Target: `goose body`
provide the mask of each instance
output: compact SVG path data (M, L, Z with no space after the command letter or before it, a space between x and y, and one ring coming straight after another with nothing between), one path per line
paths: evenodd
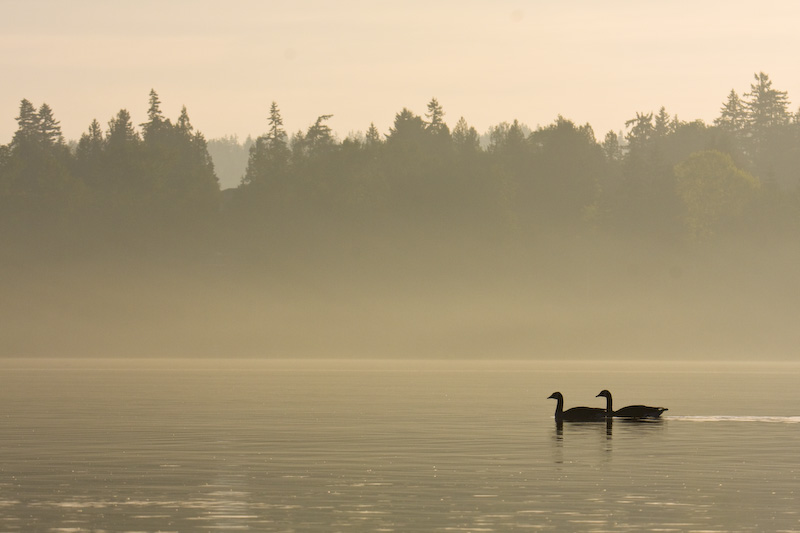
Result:
M557 399L557 404L555 414L555 418L557 422L568 421L604 421L606 417L606 409L587 407L574 407L564 411L563 408L564 402L563 395L559 392L555 392L547 398L550 399Z
M607 400L606 416L613 417L637 419L646 418L659 418L664 411L669 409L660 407L653 407L642 405L633 405L624 407L618 410L614 411L612 405L612 394L607 390L603 390L596 397L605 397Z

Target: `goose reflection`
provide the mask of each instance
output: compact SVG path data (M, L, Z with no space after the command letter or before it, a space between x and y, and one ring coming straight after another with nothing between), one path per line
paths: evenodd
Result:
M556 418L555 423L555 434L556 440L561 441L563 438L563 426L564 428L563 420ZM611 437L613 433L613 418L608 416L605 420L606 433L607 437ZM591 424L592 427L596 427L596 424ZM591 421L596 423L596 420Z

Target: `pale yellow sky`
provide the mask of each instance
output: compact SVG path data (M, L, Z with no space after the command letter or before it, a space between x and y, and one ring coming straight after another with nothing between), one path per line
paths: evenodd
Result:
M428 1L211 1L203 0L114 2L95 0L50 1L0 0L0 143L7 143L15 130L19 101L26 97L38 106L44 101L53 108L67 138L77 139L95 117L104 125L121 107L129 110L137 124L144 121L151 87L159 93L165 114L174 119L185 104L194 125L209 138L232 134L257 136L264 132L270 101L277 101L289 132L307 128L321 114L333 114L330 124L340 137L374 124L385 134L403 106L423 115L430 97L438 98L452 127L461 115L481 132L500 122L518 119L532 127L550 123L560 114L579 123L591 123L599 139L610 129L618 130L638 111L656 110L662 105L682 119L713 120L730 89L745 93L756 71L768 72L776 88L788 91L793 112L800 102L800 72L797 53L800 48L800 2L718 0Z

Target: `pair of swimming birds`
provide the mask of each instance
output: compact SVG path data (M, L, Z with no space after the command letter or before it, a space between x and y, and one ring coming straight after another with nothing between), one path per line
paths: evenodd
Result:
M612 394L607 390L603 390L596 397L604 397L608 400L606 409L587 407L574 407L567 410L563 410L564 401L563 396L560 392L555 392L547 398L557 400L557 405L555 413L555 417L556 421L602 421L608 418L615 417L631 419L647 419L658 418L668 408L658 407L653 407L642 405L635 405L627 406L615 411L612 407Z

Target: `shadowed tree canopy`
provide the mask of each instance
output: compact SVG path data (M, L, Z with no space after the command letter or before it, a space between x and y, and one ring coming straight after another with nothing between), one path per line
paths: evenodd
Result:
M283 121L277 103L273 101L271 105L268 120L268 133L257 138L250 150L247 168L242 185L253 186L257 189L273 186L286 178L290 154L288 143L288 137L283 127Z
M54 118L52 110L49 105L43 103L40 108L38 114L40 131L43 142L51 146L64 145L64 140L59 122Z
M697 241L709 240L722 230L729 229L748 207L752 205L760 184L752 175L736 167L729 155L717 151L709 150L694 153L686 160L675 167L675 172L677 189L685 209L684 219L690 239Z
M19 115L16 119L18 127L13 137L12 144L17 146L24 142L37 142L41 134L40 120L37 111L31 102L27 99L23 99L20 104Z
M533 153L534 183L532 201L544 219L560 224L579 224L587 218L597 201L600 183L605 176L606 161L602 148L596 141L592 128L588 124L578 127L571 121L559 116L555 123L533 132L529 138Z
M384 136L372 123L365 133L337 139L329 124L331 114L323 114L289 140L277 102L269 106L263 135L243 145L229 138L226 151L249 156L236 167L241 184L222 198L206 138L193 126L185 105L174 121L164 116L157 92L150 90L146 121L136 129L126 108L118 111L104 132L96 119L70 150L52 108L22 100L17 118L18 128L9 144L0 148L0 218L6 221L73 220L59 226L78 235L115 234L142 241L218 223L217 235L262 235L264 247L298 246L305 238L355 234L376 236L379 226L414 235L455 235L469 239L480 234L527 246L544 236L603 232L619 236L683 242L687 236L704 243L751 222L750 234L773 231L789 236L799 226L800 196L800 124L790 118L787 93L774 89L768 75L760 73L742 99L731 89L713 126L698 120L681 122L661 105L656 112L640 111L626 123L627 133L608 132L599 143L590 125L578 125L563 117L533 131L517 120L490 126L485 149L478 133L462 116L450 130L442 104L432 97L422 116L403 107ZM740 170L763 184L751 202L724 204L699 176L698 152L707 168L717 168L731 195ZM716 158L712 153L730 157L734 171Z
M450 132L448 127L444 120L445 113L442 107L436 98L432 98L430 102L428 103L426 116L428 120L426 124L426 128L433 136L446 138L450 136Z
M747 117L749 124L757 134L769 128L788 124L791 118L788 108L789 102L787 93L773 88L772 83L767 74L762 72L754 75L755 83L751 84L750 92L745 94L746 99Z
M735 90L731 89L727 99L720 110L720 116L713 123L728 132L738 135L745 129L748 120L747 109Z
M453 130L452 137L453 143L457 150L465 154L476 153L480 152L480 137L476 129L468 125L466 119L462 116L456 124Z

